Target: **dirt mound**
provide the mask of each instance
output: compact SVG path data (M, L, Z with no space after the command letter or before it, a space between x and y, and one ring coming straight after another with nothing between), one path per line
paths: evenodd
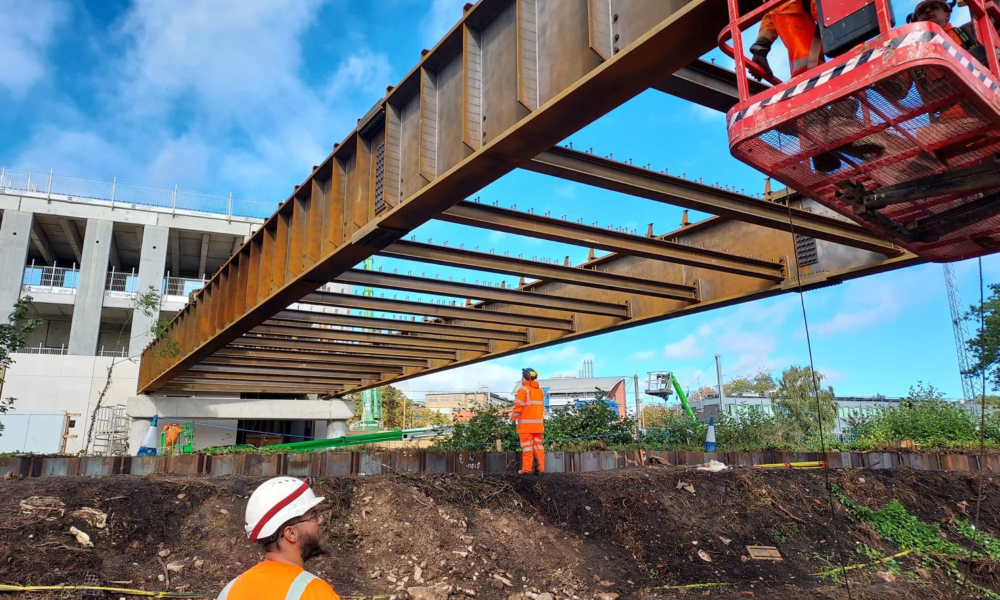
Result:
M733 471L711 474L668 466L583 474L554 474L540 478L509 476L391 476L318 480L317 491L328 497L327 554L307 567L330 582L342 596L373 596L396 600L427 592L429 599L546 600L602 600L710 595L714 598L848 598L844 585L834 578L811 575L841 564L871 563L901 551L835 501L833 514L821 471ZM216 593L228 581L260 559L259 550L244 540L242 515L247 497L259 480L244 478L55 478L0 482L0 583L40 585L81 584L87 580L140 589ZM900 471L835 471L831 481L858 505L880 508L895 498L924 523L939 523L946 539L968 548L969 542L955 529L955 519L973 510L977 480L965 474ZM956 575L916 552L888 564L849 572L852 598L957 598ZM1000 478L986 478L981 530L997 534L1000 529ZM1000 589L1000 564L980 553L970 580L982 589ZM776 546L784 561L749 560L747 545ZM94 548L85 548L69 531L73 526L89 535ZM692 583L725 585L675 589ZM101 513L107 516L106 528L98 527Z

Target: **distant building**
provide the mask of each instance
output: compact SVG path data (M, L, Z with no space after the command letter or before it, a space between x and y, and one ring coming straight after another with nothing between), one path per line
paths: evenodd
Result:
M774 416L774 408L771 397L757 394L727 394L722 400L717 396L712 396L691 403L693 409L701 420L707 421L711 417L717 417L722 413L733 416L749 411L760 411L770 416ZM837 397L837 418L833 433L840 434L847 431L850 419L872 414L877 411L899 407L903 398L888 398L880 396L867 397L863 396L851 396L849 397Z
M474 410L492 407L503 407L511 405L512 401L494 393L480 392L438 392L424 394L424 408L449 416L455 422L465 422L472 418Z
M541 389L546 392L546 407L549 412L557 410L561 408L574 406L582 402L590 402L596 399L598 389L605 392L608 403L614 405L621 419L626 416L626 402L625 377L590 377L586 378L572 377L558 377L550 379L538 379ZM513 389L514 394L521 387L518 383Z

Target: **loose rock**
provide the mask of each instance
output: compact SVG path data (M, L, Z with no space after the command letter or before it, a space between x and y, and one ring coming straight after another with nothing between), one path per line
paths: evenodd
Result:
M447 599L453 588L449 585L442 582L431 586L415 586L406 589L407 593L410 600L447 600Z

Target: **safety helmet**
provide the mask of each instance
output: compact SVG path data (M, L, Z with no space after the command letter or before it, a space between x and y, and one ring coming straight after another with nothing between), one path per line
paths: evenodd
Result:
M308 479L298 479L293 477L283 476L273 478L265 482L254 491L248 502L245 514L245 530L250 541L265 539L273 535L282 524L297 517L301 517L313 508L323 502L326 498L315 496Z
M932 5L941 5L947 12L951 13L955 3L955 1L953 0L949 2L945 0L921 0L915 7L911 14L907 18L907 22L913 22L917 21L917 17L921 12L925 8Z
M538 373L534 369L528 368L522 368L522 378L529 381L533 381L537 379Z

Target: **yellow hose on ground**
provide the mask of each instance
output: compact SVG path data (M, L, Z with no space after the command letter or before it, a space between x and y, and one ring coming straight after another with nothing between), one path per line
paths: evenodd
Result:
M121 594L151 597L158 598L198 598L211 597L212 594L204 593L162 592L122 588L95 586L80 586L72 585L50 586L23 586L0 584L0 592L26 592L49 591L73 591L94 590L107 591Z
M854 565L848 566L846 567L833 569L829 571L810 574L813 576L825 576L841 572L841 571L858 569L879 564L905 556L911 553L911 550L906 550L893 556L878 560L871 563Z
M123 588L92 586L76 586L72 585L52 586L23 586L0 584L0 592L30 592L53 591L72 591L93 590L108 591L126 595L133 595L160 598L201 598L214 597L216 594L195 592L189 593L165 591L161 592ZM355 595L353 596L339 596L343 600L383 600L388 599L390 595L363 596Z
M681 585L669 586L659 586L652 589L693 589L713 587L721 587L733 585L729 583L698 583L696 584Z

